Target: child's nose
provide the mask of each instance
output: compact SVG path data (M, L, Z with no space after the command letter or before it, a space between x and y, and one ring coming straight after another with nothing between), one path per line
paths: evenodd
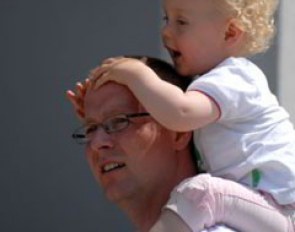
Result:
M164 42L168 40L169 40L170 36L171 38L171 33L170 26L167 24L163 26L162 31L162 37Z

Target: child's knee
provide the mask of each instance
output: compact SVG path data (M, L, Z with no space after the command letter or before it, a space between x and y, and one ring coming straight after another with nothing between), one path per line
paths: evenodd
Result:
M217 183L217 178L215 177L213 177L209 174L199 174L196 179L195 186L200 192L204 192L204 194L212 194L219 193L220 191L219 186Z
M214 177L208 174L201 174L195 177L193 182L186 193L190 199L194 199L195 202L199 202L199 201L203 202L206 201L210 201L214 200L214 196L218 191L214 182L215 182Z

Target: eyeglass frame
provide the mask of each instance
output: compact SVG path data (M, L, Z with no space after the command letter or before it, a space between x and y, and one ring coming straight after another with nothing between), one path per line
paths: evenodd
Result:
M105 133L110 134L118 132L123 130L127 128L132 122L129 118L136 118L150 116L150 113L146 112L142 112L138 113L131 113L125 114L127 113L121 113L111 117L107 118L104 122L98 123L87 123L79 127L72 133L72 137L78 144L83 145L84 145L91 141L91 138L87 138L87 134L78 133L79 131L88 126L96 126L96 127L93 133L95 133L98 129L102 129ZM112 120L120 117L126 120L126 125L123 127L118 129L112 130L110 125Z

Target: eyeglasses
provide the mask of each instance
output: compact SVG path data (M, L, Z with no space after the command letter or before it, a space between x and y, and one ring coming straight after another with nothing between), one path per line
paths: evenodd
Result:
M102 129L107 133L109 134L120 131L128 127L131 122L130 119L133 118L150 116L150 114L146 112L141 112L143 113L124 114L120 114L113 117L107 119L103 122L99 124L95 123L86 124L79 128L75 130L73 134L72 133L72 138L79 144L85 144L89 142L93 137L98 129Z

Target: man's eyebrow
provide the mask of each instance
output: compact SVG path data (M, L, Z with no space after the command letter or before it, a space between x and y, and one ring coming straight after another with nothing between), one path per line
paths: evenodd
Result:
M90 124L97 123L97 120L96 120L92 118L86 118L83 120L83 124Z
M99 119L94 117L89 117L84 119L84 124L100 123L101 122L111 117L118 116L116 115L131 113L136 112L139 110L137 109L127 110L126 111L127 107L122 106L109 111L105 112L102 113L100 118Z

